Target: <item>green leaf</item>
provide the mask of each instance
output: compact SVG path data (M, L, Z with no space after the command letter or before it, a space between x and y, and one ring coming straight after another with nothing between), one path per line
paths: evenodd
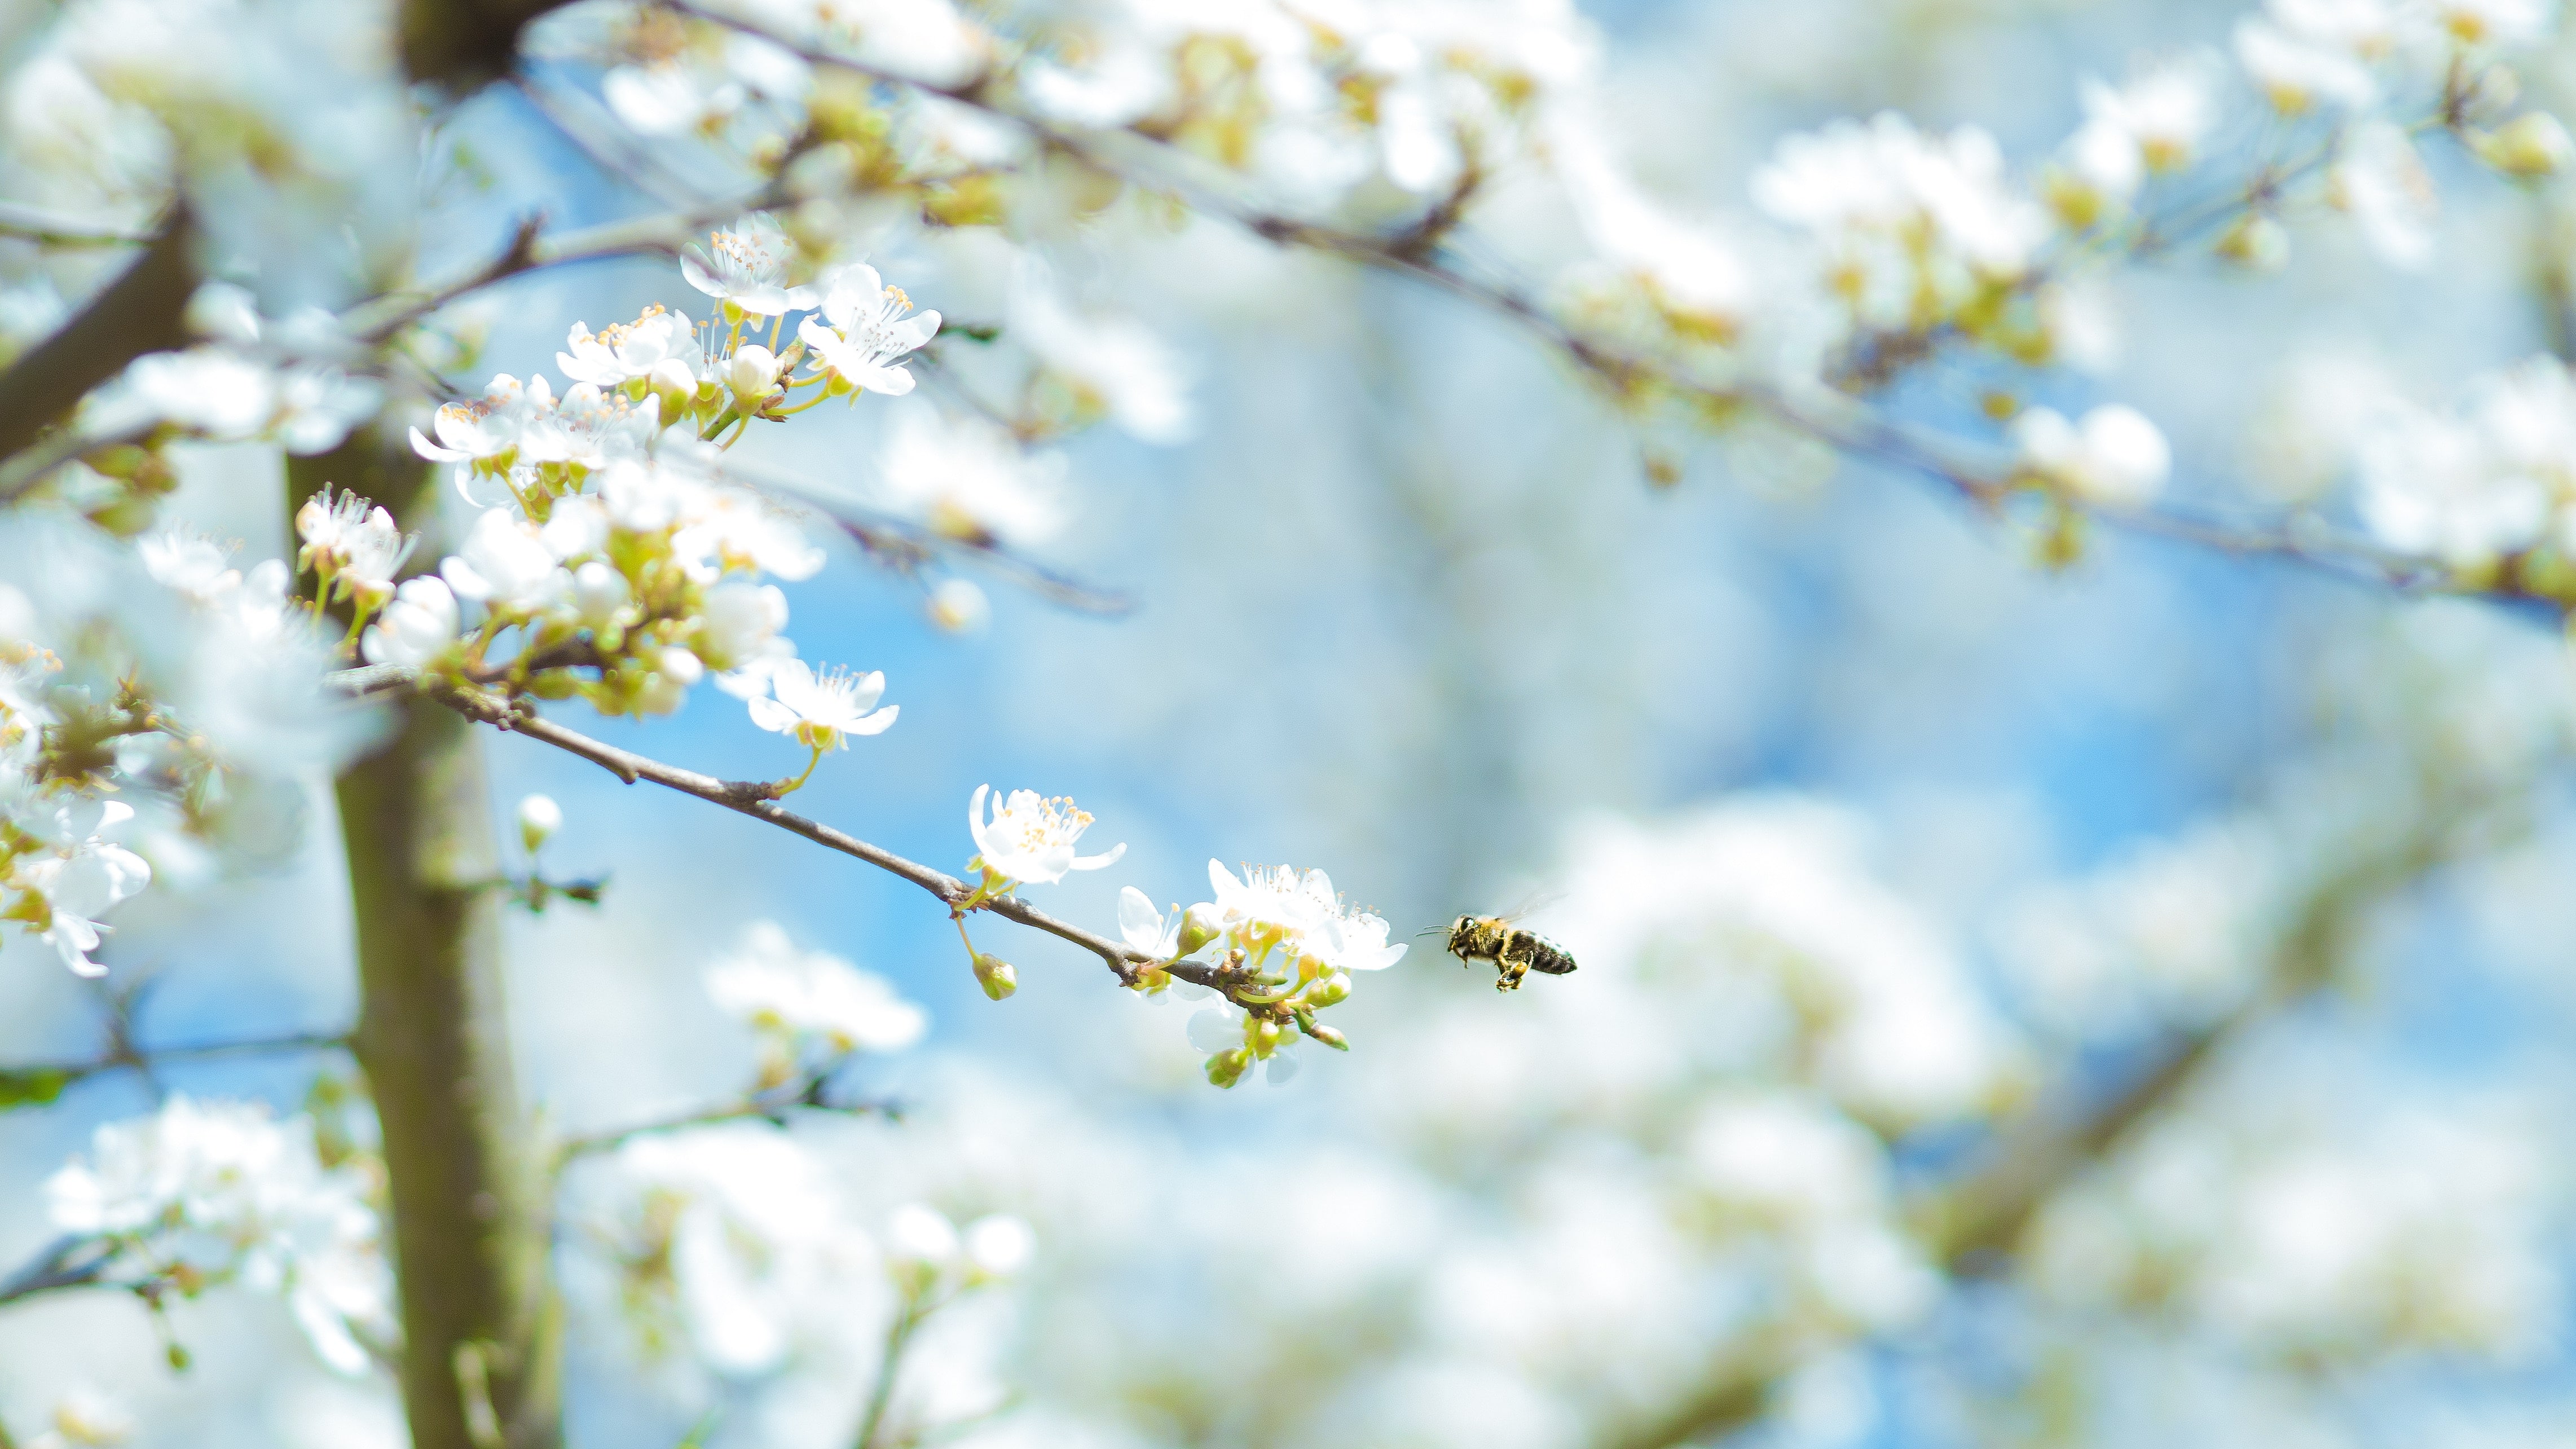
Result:
M0 1068L0 1112L47 1105L55 1102L72 1079L71 1074L59 1067L37 1067L33 1068Z

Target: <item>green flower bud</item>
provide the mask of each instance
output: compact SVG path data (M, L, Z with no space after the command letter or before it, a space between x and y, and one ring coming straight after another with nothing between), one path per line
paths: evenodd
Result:
M1188 956L1215 940L1222 934L1221 930L1202 914L1198 908L1192 907L1183 917L1178 936L1178 955Z
M1016 970L1012 965L988 953L976 952L974 958L974 972L988 999L999 1001L1015 993L1017 986Z
M1222 1088L1231 1088L1239 1082L1252 1061L1251 1054L1242 1048L1210 1055L1205 1064L1205 1073L1210 1084Z
M1307 1033L1314 1039L1334 1049L1347 1052L1350 1048L1347 1038L1344 1034L1329 1026L1316 1025Z
M1307 988L1302 998L1303 1004L1310 1009L1320 1009L1337 1004L1349 997L1353 988L1351 979L1347 972L1335 970Z

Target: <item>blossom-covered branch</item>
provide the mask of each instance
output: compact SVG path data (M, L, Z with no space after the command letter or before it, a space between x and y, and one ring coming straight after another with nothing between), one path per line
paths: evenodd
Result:
M522 706L482 691L431 686L434 698L470 718L548 744L596 764L628 783L650 782L763 821L881 869L923 889L951 909L983 910L1065 940L1097 955L1122 982L1134 982L1141 968L1162 967L1181 979L1214 989L1226 980L1220 972L1186 963L1166 967L1150 954L1057 919L1009 894L974 899L977 890L966 882L784 808L778 801L779 787L775 781L729 781L670 765L595 739L555 723ZM352 684L380 689L388 674L352 675Z
M1519 325L1597 381L1640 418L1663 405L1706 420L1750 412L1850 456L1874 459L1938 482L1994 514L2026 494L2044 502L2042 557L2065 558L2081 546L2066 521L2079 518L2238 556L2279 558L2404 591L2496 594L2570 607L2555 568L2536 580L2510 556L2499 575L2492 557L2446 557L2431 549L2386 547L2335 528L2304 509L2248 521L2153 503L2172 466L2163 436L2125 406L2096 409L2078 430L2046 407L2028 411L2005 450L1894 421L1838 386L1792 385L1761 379L1728 361L1722 381L1695 376L1693 365L1585 331L1517 285L1477 275L1445 246L1482 179L1471 157L1449 190L1411 222L1386 232L1359 231L1271 211L1204 179L1223 170L1136 126L1072 126L1026 106L1026 79L989 62L943 81L801 41L764 21L682 0L658 0L667 10L777 45L806 61L974 110L1021 130L1047 150L1275 241L1415 279ZM2163 219L2125 210L2147 172L2173 172L2190 159L2211 121L2207 83L2176 71L2144 74L2128 92L2087 94L2096 121L2076 138L2068 171L2052 173L2052 200L2076 241L2061 260L1998 269L2000 297L2030 299L2054 282L2053 270L2092 252L2143 261L2219 230L2218 253L2257 267L2274 265L2285 244L2274 216L2297 185L2328 173L2345 189L2422 187L2411 145L2364 126L2355 158L2340 123L2301 158L2263 161L2212 201ZM2454 64L2422 129L2449 130L2489 165L2509 176L2547 175L2570 150L2546 113L2533 113L2492 134L2477 127L2503 105L2486 78ZM2272 47L2247 43L2248 60L2284 115L2312 107L2316 88L2352 87L2353 62L2300 49L2320 42L2297 35ZM1920 363L1958 333L1953 322L1898 334L1844 383L1884 384L1883 366ZM1664 237L1672 225L1615 188L1599 199L1642 231ZM2383 203L2390 247L2410 248L2408 201ZM1872 144L1906 147L1913 135L1890 115L1873 124ZM1667 300L1675 319L1723 336L1738 324L1722 313L1695 319ZM1865 167L1869 158L1836 154L1830 165ZM2028 232L2032 222L2018 215L1992 224ZM1935 155L1904 165L1936 168L1954 163ZM2463 29L2463 49L2494 37ZM2053 345L2003 337L2003 349ZM1810 152L1846 144L1831 132ZM1822 174L1799 181L1832 190ZM1969 171L1993 165L1971 156Z

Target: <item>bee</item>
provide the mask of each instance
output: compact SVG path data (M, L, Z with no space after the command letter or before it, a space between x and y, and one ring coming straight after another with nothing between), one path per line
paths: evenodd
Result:
M1544 937L1515 925L1513 916L1459 916L1447 931L1446 948L1468 965L1480 959L1494 963L1499 970L1498 991L1516 990L1529 970L1558 975L1575 972L1578 963L1567 952Z

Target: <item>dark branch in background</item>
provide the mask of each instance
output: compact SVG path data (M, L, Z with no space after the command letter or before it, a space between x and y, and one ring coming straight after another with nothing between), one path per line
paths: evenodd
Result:
M391 293L343 313L342 323L354 337L380 342L402 328L475 291L536 270L641 255L672 255L704 225L731 218L738 204L710 205L541 236L541 218L522 220L510 245L491 261L471 273L425 293Z
M412 80L431 84L461 95L510 72L516 64L519 35L529 23L567 0L401 0L397 18L401 62Z
M97 1057L73 1062L0 1065L0 1112L16 1106L50 1103L67 1087L92 1077L124 1069L148 1073L156 1064L170 1061L219 1059L225 1057L344 1050L350 1045L347 1033L295 1033L275 1037L157 1047L141 1045L129 1040L120 1024L106 1050Z
M2125 1086L2071 1117L2038 1115L2005 1132L1984 1166L1929 1205L1926 1223L1946 1265L1955 1273L1995 1272L2014 1258L2023 1234L2049 1197L2092 1162L2120 1149L2195 1082L2229 1047L2284 1011L2334 986L2370 905L2461 853L2463 831L2475 828L2475 809L2464 818L2444 821L2404 841L2399 848L2372 853L2321 884L2308 898L2269 962L2261 986L2231 1011L2210 1024L2176 1035L2149 1067Z
M1960 1276L2000 1276L2012 1269L2029 1226L2049 1201L2093 1165L2117 1154L2194 1087L2233 1046L2282 1013L2334 986L2349 959L2369 906L2468 849L2493 802L2473 800L2391 849L2375 851L2324 881L2309 895L2273 954L2260 987L2219 1020L2171 1038L2151 1065L2120 1088L2072 1112L2041 1110L2000 1132L1998 1144L1970 1174L1933 1193L1919 1207L1915 1224L1944 1269ZM1771 1390L1802 1361L1794 1337L1757 1335L1672 1410L1603 1442L1611 1449L1654 1449L1715 1440L1751 1424L1767 1410ZM2060 1102L2073 1093L2041 1094L2041 1102Z
M115 1251L95 1237L66 1235L55 1240L34 1259L0 1282L0 1306L62 1290L99 1285Z
M1700 406L1754 410L1845 454L1870 458L1935 481L1986 512L2000 513L2014 489L2007 468L1949 456L1958 445L1889 422L1852 397L1821 388L1793 395L1767 383L1702 381L1683 374L1672 363L1599 342L1567 326L1518 287L1471 275L1455 266L1443 243L1461 218L1467 196L1445 197L1418 220L1386 235L1370 235L1282 216L1174 171L1207 169L1163 142L1131 133L1075 133L1009 108L990 94L985 78L945 87L798 42L756 22L709 10L689 0L661 0L668 10L768 40L812 62L969 106L1021 127L1043 145L1286 247L1316 251L1418 281L1515 323L1624 400L1642 389L1660 389ZM2396 555L2303 513L2251 523L2173 509L2123 509L2057 492L2055 505L2112 527L2241 556L2279 558L2405 592L2499 593L2509 598L2539 599L2509 579L2499 588L2466 587L2435 563ZM1112 154L1112 147L1152 153L1143 166Z
M960 538L867 506L847 491L808 484L794 476L727 457L717 466L722 474L757 491L786 496L822 512L879 562L908 575L937 555L955 553L973 557L1030 592L1065 607L1102 615L1121 615L1134 607L1130 598L1092 586L1009 551L990 537Z
M183 212L174 212L135 262L54 333L19 357L0 378L0 458L11 458L25 451L97 386L116 376L130 361L146 353L184 347L190 340L184 322L185 309L197 283L191 260L193 230Z
M560 1144L555 1154L558 1165L615 1148L636 1137L742 1120L762 1120L784 1128L794 1111L803 1110L850 1115L878 1114L899 1119L904 1109L893 1100L844 1102L831 1101L824 1090L830 1079L850 1058L843 1057L775 1088L750 1093L734 1101L570 1139Z

